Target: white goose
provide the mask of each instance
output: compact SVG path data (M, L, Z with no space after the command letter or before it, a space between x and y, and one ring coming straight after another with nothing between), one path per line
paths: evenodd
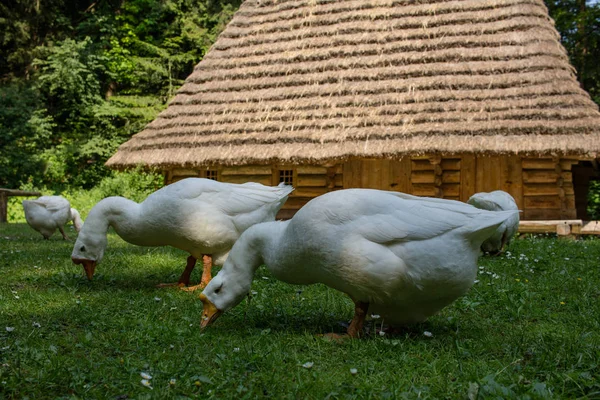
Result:
M44 239L48 240L54 233L58 229L65 240L69 239L63 228L67 222L73 221L74 229L79 232L83 224L83 222L77 210L70 207L69 201L61 196L43 196L33 200L24 200L22 203L27 223L35 230L39 232L43 235Z
M396 325L422 321L467 292L476 278L479 249L484 240L494 233L495 228L517 212L493 212L482 210L461 202L412 196L400 193L363 189L351 189L332 192L311 200L290 220L283 222L269 222L256 225L247 230L234 245L222 269L211 281L200 296L204 304L202 327L210 325L224 312L238 304L249 292L255 270L264 263L276 278L292 284L306 284L321 283L346 293L355 302L355 315L348 329L348 336L355 337L359 335L367 312L381 315L389 324Z
M274 220L277 213L293 189L289 186L268 187L257 183L233 184L198 178L188 178L164 187L148 196L143 202L139 203L120 197L110 197L102 200L92 208L73 248L72 259L75 264L83 264L88 279L92 279L96 265L102 259L107 243L107 231L111 225L120 237L131 244L142 246L170 246L186 251L191 254L188 258L186 268L175 285L182 287L189 284L190 275L198 258L204 256L204 268L200 285L188 288L192 290L204 287L210 281L212 264L222 265L229 251L241 233L256 223Z
M497 190L489 193L485 192L477 193L470 197L467 203L481 209L493 211L514 210L518 211L518 207L513 197L508 193L501 190ZM501 252L505 245L508 244L517 231L519 226L519 213L515 213L498 227L495 233L482 244L481 249L486 252L493 253L497 253Z

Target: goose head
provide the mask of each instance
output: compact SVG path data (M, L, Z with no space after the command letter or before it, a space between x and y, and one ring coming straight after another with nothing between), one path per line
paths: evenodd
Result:
M107 240L105 235L92 235L81 232L77 239L72 252L71 258L74 264L79 265L83 265L84 271L88 279L91 280L94 274L96 266L101 260L107 245Z
M201 327L205 328L211 325L224 313L238 304L248 295L251 285L252 275L248 279L233 273L228 273L228 260L221 271L208 284L200 296L203 306L203 311L201 323Z

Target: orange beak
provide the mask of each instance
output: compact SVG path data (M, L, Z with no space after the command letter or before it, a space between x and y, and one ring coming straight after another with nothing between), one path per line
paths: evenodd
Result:
M203 304L203 312L201 320L201 328L203 329L207 327L213 323L222 313L222 311L218 310L216 306L202 293L199 297Z
M72 258L72 262L77 265L78 265L82 264L87 277L90 282L92 279L95 271L96 265L96 261L87 259L82 259Z

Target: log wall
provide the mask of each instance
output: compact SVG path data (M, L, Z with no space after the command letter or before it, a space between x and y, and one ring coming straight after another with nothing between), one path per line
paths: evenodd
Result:
M197 169L173 169L165 172L165 179L168 184L187 177L211 177L223 182L237 183L256 182L267 185L277 185L283 175L291 179L296 190L292 193L279 215L280 218L289 218L311 199L327 192L344 188L370 188L404 192L420 196L436 197L462 201L467 201L473 193L503 190L512 195L523 212L521 220L576 219L575 199L570 168L580 160L573 158L560 158L556 157L538 158L522 157L514 155L492 156L461 154L444 156L432 155L403 157L399 159L353 159L331 165L251 165L236 167L218 167Z

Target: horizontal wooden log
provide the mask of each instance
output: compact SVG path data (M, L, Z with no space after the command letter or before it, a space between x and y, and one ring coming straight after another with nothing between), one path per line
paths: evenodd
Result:
M561 218L561 209L524 209L521 216L523 220L556 220Z
M303 174L319 174L326 175L328 172L328 168L321 166L297 166L296 169L298 175Z
M435 174L431 171L413 170L411 176L411 182L414 184L420 184L429 183L433 184L435 181Z
M543 209L556 209L561 208L561 199L557 196L554 195L550 196L528 196L524 198L524 209L532 209L536 208Z
M459 198L460 196L460 185L458 184L443 184L442 187L443 198L455 197Z
M316 197L324 194L328 192L328 189L325 187L297 187L295 191L291 193L293 196L302 197Z
M600 221L585 221L582 226L580 232L582 234L589 234L600 235Z
M461 174L459 170L455 171L448 171L444 170L442 174L442 182L445 183L460 183L460 180Z
M451 170L454 171L460 171L461 165L461 159L459 158L453 158L449 159L442 159L441 164L441 166L442 170L447 171Z
M42 196L41 192L35 191L27 191L23 190L13 189L0 188L0 192L4 193L5 195L9 197L14 196L25 197Z
M551 158L522 158L522 168L525 170L533 170L537 169L548 170L554 170L556 162Z
M223 167L220 172L221 172L221 176L238 175L272 175L273 166L241 166L239 167Z
M328 183L326 175L302 175L298 174L297 184L296 182L295 187L319 187L321 186L326 188Z
M524 220L520 221L518 231L521 233L557 233L562 236L568 235L572 233L576 234L580 233L583 223L581 220L574 219L576 220L548 220L538 221Z
M200 172L198 170L190 169L185 169L180 168L176 169L173 169L171 172L173 177L176 176L180 176L178 177L185 176L190 177L199 176Z
M413 189L411 194L418 196L432 197L436 197L439 189L432 185L422 184L413 184Z
M434 167L428 159L421 159L417 160L413 159L411 161L411 169L413 172L418 171L433 171Z
M241 184L248 182L254 182L262 184L268 186L272 186L272 175L227 175L222 177L221 182Z
M541 184L529 183L523 185L523 192L524 196L550 196L554 195L558 196L559 192L559 187L555 184Z
M523 170L523 181L525 184L530 183L555 183L560 175L554 170Z

